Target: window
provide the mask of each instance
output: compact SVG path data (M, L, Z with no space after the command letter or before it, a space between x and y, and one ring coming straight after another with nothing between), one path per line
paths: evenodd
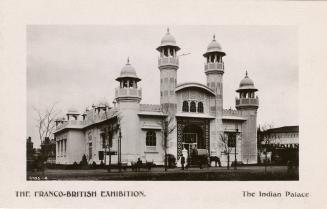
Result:
M101 133L100 135L102 140L102 148L105 148L106 146L105 133Z
M203 113L204 109L203 108L203 104L204 103L200 102L198 104L198 111L199 113Z
M64 139L64 153L66 153L67 147L67 139Z
M190 112L196 112L196 104L193 100L190 104Z
M236 133L229 133L228 136L228 147L235 147L236 141Z
M189 110L188 102L186 101L183 102L182 111L184 112L188 112Z
M156 135L155 131L147 131L146 134L146 146L156 146Z

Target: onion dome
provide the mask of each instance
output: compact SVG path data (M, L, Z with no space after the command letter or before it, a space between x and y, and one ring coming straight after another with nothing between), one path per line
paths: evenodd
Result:
M166 46L170 46L174 47L177 51L180 50L180 47L177 46L175 37L174 36L170 34L169 29L170 28L167 28L167 32L161 40L161 44L160 45L157 49L159 51L161 51L161 48Z
M142 80L141 79L137 77L136 72L134 68L129 62L129 58L128 57L126 65L123 67L120 73L120 76L115 80L119 81L123 80L125 78L132 78L138 81Z
M79 115L79 113L77 109L73 107L72 107L68 109L67 114L68 116L68 114L71 115Z
M241 81L239 87L240 88L236 91L238 92L242 90L252 90L257 91L257 90L254 85L254 83L252 79L248 77L248 74L246 70L246 74L245 76Z
M220 44L216 41L215 36L214 34L212 42L208 45L207 50L205 54L202 56L206 56L210 53L217 52L223 54L224 57L226 55L225 52L222 51L222 48Z

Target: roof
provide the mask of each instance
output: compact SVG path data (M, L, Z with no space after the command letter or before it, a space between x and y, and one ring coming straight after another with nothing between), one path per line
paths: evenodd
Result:
M299 126L285 126L281 127L269 129L265 131L262 132L269 133L298 133L299 131Z
M225 52L222 51L222 48L220 44L216 41L215 36L214 34L213 39L209 45L208 45L206 53L202 56L206 56L205 57L210 53L217 52L222 54L225 55Z
M74 115L79 115L79 114L78 110L74 107L70 107L67 112L67 114Z
M161 44L160 45L157 49L159 51L160 51L162 47L167 46L172 46L178 50L181 48L177 46L175 37L174 36L170 34L169 29L170 28L167 28L167 32L166 33L161 40Z
M86 128L92 127L92 126L101 124L109 120L111 120L117 117L119 113L118 114L117 108L113 108L106 112L100 112L100 114L96 113L93 111L92 110L88 112L88 115L87 115L85 120L74 120L64 121L64 123L58 125L55 130L54 133L55 134L63 131L69 129L73 129L82 130Z
M195 82L184 82L186 83L177 84L177 86L175 90L175 92L177 92L184 89L189 88L198 88L214 96L215 96L214 90L213 92L210 88L203 84Z
M241 81L239 85L239 89L235 90L238 92L242 90L250 90L257 91L257 89L255 88L253 80L250 78L249 77L247 72L246 70L246 74L245 76Z
M128 57L126 65L123 67L120 73L120 76L117 78L115 79L118 81L122 80L124 78L132 78L137 80L138 81L142 80L137 76L137 75L134 67L130 64L129 59Z

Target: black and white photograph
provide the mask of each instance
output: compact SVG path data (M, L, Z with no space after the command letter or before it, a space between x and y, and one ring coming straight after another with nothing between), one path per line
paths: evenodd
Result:
M327 186L326 165L327 159L325 130L327 126L326 72L327 29L326 25L327 1L273 0L202 0L158 1L70 0L0 0L0 141L0 208L46 208L121 209L130 208L191 209L195 208L290 209L327 209L326 190Z
M297 27L288 26L151 26L27 25L27 133L26 142L27 180L206 180L299 180L299 148L298 99Z

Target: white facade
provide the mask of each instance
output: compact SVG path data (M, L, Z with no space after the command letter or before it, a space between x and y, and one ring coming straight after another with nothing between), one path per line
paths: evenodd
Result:
M100 151L106 155L102 162L109 163L109 148L111 163L117 163L120 155L121 162L130 164L139 158L144 162L153 162L158 165L164 164L165 151L169 154L174 155L178 162L185 151L191 149L207 150L208 155L220 157L223 165L227 162L226 150L230 155L230 161L234 161L235 147L235 142L226 147L222 138L229 136L231 141L234 136L236 143L236 160L251 164L257 163L257 148L256 125L258 99L255 95L255 89L253 81L246 75L237 91L240 97L236 99L236 110L223 110L223 76L225 69L223 58L225 54L215 39L209 44L208 49L204 56L206 60L204 71L207 77L207 85L196 82L190 82L178 84L177 73L179 62L177 54L179 49L173 36L168 32L161 40L161 44L157 49L159 53L158 67L160 72L160 104L156 105L150 104L141 104L142 96L142 90L137 85L141 79L137 77L135 70L128 61L121 71L120 76L116 79L119 83L115 91L115 107L110 108L106 102L102 102L81 114L80 116L76 110L72 109L67 113L67 119L58 119L55 137L57 142L56 163L65 164L80 163L84 154L89 163L100 163ZM168 133L166 146L164 138L165 121L168 121ZM122 154L118 155L120 149Z

